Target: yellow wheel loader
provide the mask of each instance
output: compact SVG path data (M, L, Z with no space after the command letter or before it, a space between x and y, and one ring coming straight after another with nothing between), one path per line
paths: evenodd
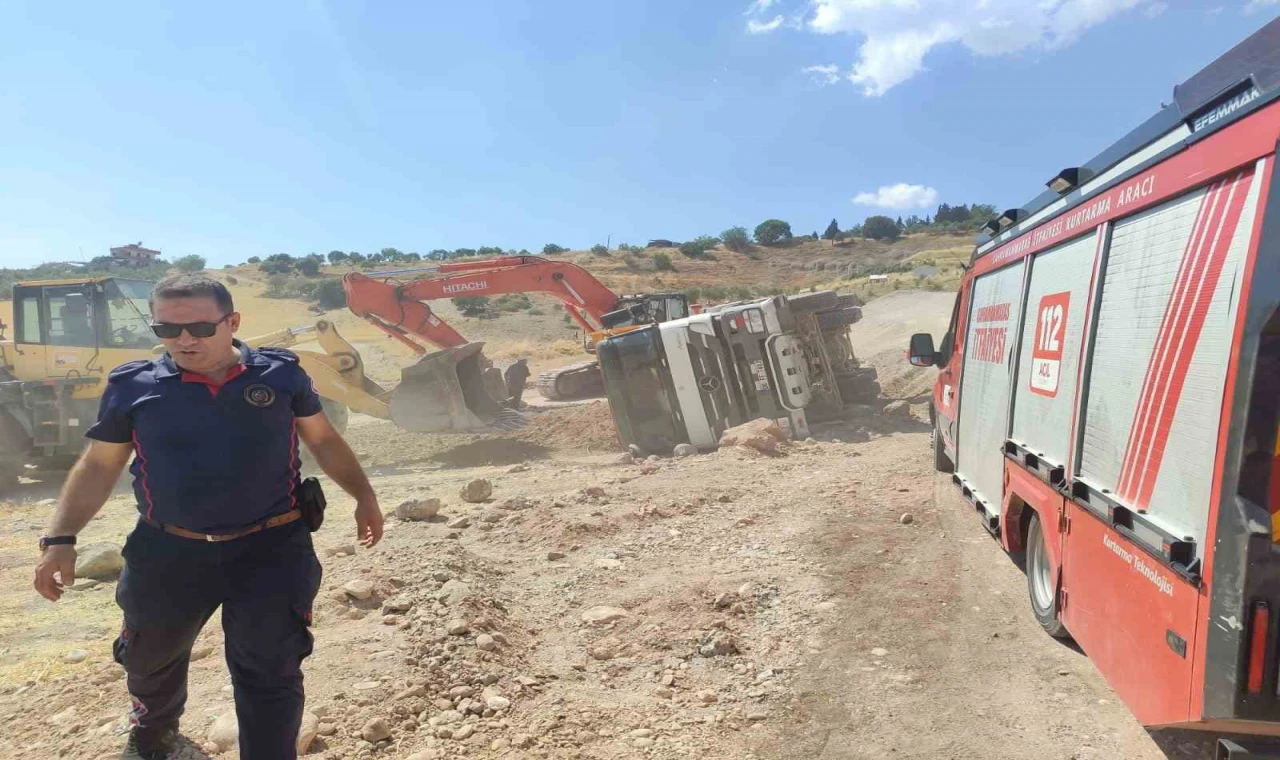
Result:
M94 421L109 371L128 361L154 358L160 351L150 327L148 298L153 282L113 277L24 282L13 286L13 334L6 336L7 327L0 322L0 491L11 485L28 464L47 470L66 469L83 448L83 433ZM328 416L339 429L345 428L348 409L383 419L390 419L389 393L366 376L360 354L324 319L311 326L283 330L244 340L250 347L290 347L303 342L317 341L324 352L297 351L301 366L310 374Z

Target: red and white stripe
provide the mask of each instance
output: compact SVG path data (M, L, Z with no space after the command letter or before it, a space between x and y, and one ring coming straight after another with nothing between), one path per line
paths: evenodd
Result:
M1254 174L1252 167L1211 185L1203 197L1171 291L1148 365L1125 451L1117 491L1119 497L1138 509L1146 508L1153 493L1186 377L1247 199Z

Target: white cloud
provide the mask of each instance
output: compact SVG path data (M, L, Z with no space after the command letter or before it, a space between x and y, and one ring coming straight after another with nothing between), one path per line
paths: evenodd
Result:
M814 81L820 84L834 84L838 82L842 79L839 66L832 64L807 66L801 70L805 73L810 74Z
M778 15L768 22L762 22L752 19L747 22L747 31L752 34L762 34L771 32L779 28L785 20L783 15Z
M1141 8L1150 16L1160 15L1168 5L1162 0L934 0L811 0L813 10L806 23L810 31L826 35L848 34L862 39L855 62L848 73L848 80L862 86L864 94L876 97L926 70L926 58L931 51L941 45L959 43L976 55L1001 56L1032 50L1058 49L1074 43L1082 34L1121 13ZM1256 3L1274 3L1280 0L1251 0Z
M1152 2L1144 8L1144 15L1148 18L1155 18L1163 14L1169 7L1168 3L1160 0L1156 0L1155 2Z
M1280 5L1280 0L1250 0L1244 8L1244 14L1251 14L1259 11L1268 6Z
M769 8L776 4L777 0L755 0L748 9L744 15L751 15L762 14L768 11Z
M865 192L857 194L851 201L856 204L895 210L932 207L937 203L938 191L931 187L899 183L878 188L875 192Z

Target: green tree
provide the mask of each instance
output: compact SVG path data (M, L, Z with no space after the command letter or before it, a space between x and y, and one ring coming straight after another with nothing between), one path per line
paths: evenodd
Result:
M246 261L247 264L257 264L261 262L261 258L257 256L250 256Z
M348 255L346 253L339 250L334 250L329 253L327 257L330 264L335 264L335 265L348 259Z
M655 269L659 271L676 271L676 268L672 261L671 257L666 252L657 252L652 257Z
M600 256L609 256L609 250L604 244L594 244L590 250L593 255Z
M314 277L320 274L321 263L314 258L308 257L298 261L296 267L302 274L308 277Z
M174 266L181 271L186 272L197 272L206 269L206 259L198 255L192 254L180 257L174 261Z
M269 256L266 260L262 262L259 268L260 270L269 274L285 274L293 270L296 264L296 260L288 254L282 253Z
M776 219L770 219L758 224L754 231L754 237L757 243L764 245L773 245L792 238L792 232L790 226L787 222Z
M868 217L863 224L863 237L879 240L896 240L900 235L900 229L893 219L886 216L877 215Z
M747 250L750 243L750 239L747 231L744 227L736 226L728 229L721 233L720 239L727 249L740 253Z
M696 258L705 257L719 242L717 238L704 235L682 244L678 247L681 253L691 258Z
M567 252L568 249L553 243L547 243L542 250L542 254L548 256L560 254Z

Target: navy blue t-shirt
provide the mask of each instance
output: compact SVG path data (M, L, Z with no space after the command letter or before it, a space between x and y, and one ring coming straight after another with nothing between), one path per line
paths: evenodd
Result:
M227 532L293 509L300 480L296 419L321 412L320 399L294 353L276 348L251 349L236 341L242 360L219 386L202 375L182 371L167 353L157 360L128 362L111 372L96 423L88 429L85 436L106 442L134 444L136 456L130 469L139 510L153 520L199 532Z

